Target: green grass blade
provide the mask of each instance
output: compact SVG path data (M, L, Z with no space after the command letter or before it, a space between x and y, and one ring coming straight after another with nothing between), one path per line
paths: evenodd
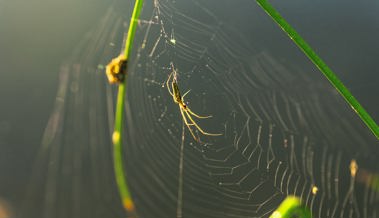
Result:
M124 81L125 82L120 83L119 86L117 99L115 121L114 131L112 136L113 146L114 166L116 181L121 199L124 207L130 214L132 217L136 217L136 213L134 204L128 187L126 174L123 166L122 147L122 142L123 136L122 132L123 122L123 112L125 101L127 78L127 74ZM125 48L124 54L127 60L129 60L129 56L131 51L136 29L138 22L138 18L143 4L143 0L136 0L130 23Z
M312 218L311 211L310 213L309 209L302 205L300 198L293 196L287 196L280 205L272 214L269 218L290 218L294 217L303 218Z
M143 0L136 0L130 23L128 31L128 36L126 42L125 49L124 53L127 60L128 60L132 47L132 46L134 39L136 28L138 24L138 19L142 8L143 2Z
M343 84L333 72L313 50L297 32L292 28L290 24L286 22L284 18L265 0L256 0L257 2L264 10L283 30L292 40L308 57L319 69L330 82L338 91L344 98L347 102L359 116L375 136L379 139L379 127L357 100Z

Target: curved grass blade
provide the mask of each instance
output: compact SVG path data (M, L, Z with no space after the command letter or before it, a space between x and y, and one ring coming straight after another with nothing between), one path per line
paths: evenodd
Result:
M256 0L257 2L263 9L282 29L292 40L308 57L319 69L330 82L338 91L366 125L379 140L379 127L357 100L344 85L333 72L314 51L305 41L295 30L290 24L286 22L284 18L275 10L267 0Z
M305 218L310 218L312 217L311 213L308 208L307 208L303 205L302 205L301 201L298 197L294 196L287 196L280 205L272 214L269 218L290 218L294 217Z
M131 217L136 217L135 205L132 199L131 194L128 187L126 174L123 166L122 147L122 142L123 136L122 132L123 120L123 111L125 99L127 79L127 75L126 74L124 81L119 84L117 100L114 131L112 136L113 146L114 166L116 181L121 199L124 207L127 211ZM131 51L136 29L138 22L138 18L143 4L143 0L136 0L135 3L134 8L130 22L125 48L124 55L125 59L128 60Z

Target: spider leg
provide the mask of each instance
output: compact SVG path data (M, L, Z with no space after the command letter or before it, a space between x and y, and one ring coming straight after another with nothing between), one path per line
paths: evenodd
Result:
M196 141L200 142L200 139L197 137L195 135L193 131L190 126L192 125L196 125L195 126L197 125L193 123L189 123L184 112L183 111L183 110L180 106L180 111L183 119L186 125L192 136Z
M172 62L169 64L171 64L172 74L174 74L173 77L173 81L177 82L177 74L174 66Z
M182 97L183 98L181 98L184 103L184 97L192 90L188 90Z
M174 96L171 90L170 89L169 82L172 76L172 74L171 72L166 82L166 86L171 96Z
M222 135L223 134L215 133L210 133L206 132L202 129L201 128L193 119L191 116L191 113L190 115L189 110L184 110L185 115L186 114L188 118L201 133L205 135L216 136Z
M205 116L201 116L193 112L187 107L187 109L184 109L187 111L192 115L198 118L203 119L212 117L212 115ZM192 90L188 90L182 97L181 99L184 104L184 97Z
M187 107L187 110L186 111L190 114L198 118L203 119L212 117L212 115L205 116L201 116L193 112Z
M186 116L183 116L186 114L182 111L185 110L181 107L179 107L180 109L180 111L182 115L184 121L187 126L194 126L194 123L188 122L188 120Z

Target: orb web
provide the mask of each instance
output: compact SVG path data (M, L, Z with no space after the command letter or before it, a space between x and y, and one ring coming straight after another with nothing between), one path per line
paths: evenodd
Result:
M259 23L274 25L256 5L242 1L182 1L156 0L146 3L141 17L130 62L125 112L124 143L127 176L140 217L269 217L287 195L299 196L315 217L375 217L378 213L379 193L352 174L350 164L356 159L360 169L376 172L375 157L378 153L378 144L361 122L317 70L293 47L285 57L270 46L258 43L268 36L258 35L250 39L251 32L259 31ZM27 209L45 217L124 217L113 178L110 135L112 131L116 89L107 85L102 66L120 51L117 47L122 44L127 28L122 24L128 22L111 6L98 27L88 35L61 69L55 109L51 115L37 163L38 172L33 179L44 186L34 185L28 199L39 198L38 206ZM193 129L202 142L195 141L184 124L180 111L166 87L166 81L173 70L172 66L176 67L178 87L183 94L190 89L183 102L198 115L213 115L207 119L196 120L201 128L212 133L222 133L222 136L207 136ZM280 31L272 29L269 36L291 44ZM240 10L240 17L228 13Z

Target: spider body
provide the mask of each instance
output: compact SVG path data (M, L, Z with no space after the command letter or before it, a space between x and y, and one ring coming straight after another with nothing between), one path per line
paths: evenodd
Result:
M177 77L176 72L173 65L171 63L172 70L173 70L169 76L166 82L166 86L170 94L173 98L174 102L178 104L183 120L186 125L192 136L196 141L200 142L200 138L196 137L191 126L193 126L204 135L215 136L223 135L221 134L209 133L204 131L195 121L192 116L195 116L196 118L203 119L212 117L211 115L207 116L201 116L191 111L188 107L184 102L184 97L188 94L190 90L188 91L182 96L179 89L177 81ZM171 89L170 86L170 80L171 82Z
M171 84L171 87L173 91L172 90L173 95L173 99L175 103L179 104L181 103L183 107L187 108L186 107L186 104L184 103L180 92L176 81L176 78L175 75Z

